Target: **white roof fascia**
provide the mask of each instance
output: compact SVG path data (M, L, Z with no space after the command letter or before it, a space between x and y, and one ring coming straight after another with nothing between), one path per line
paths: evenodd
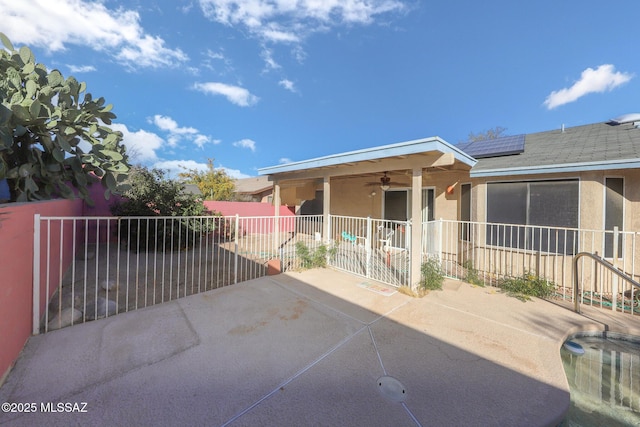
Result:
M473 178L503 176L539 174L546 174L570 172L596 171L607 170L632 169L640 168L640 158L635 159L626 159L620 160L573 163L527 167L505 168L475 171L471 168L470 177Z
M348 152L330 155L281 165L262 168L258 169L259 175L266 175L332 166L348 163L381 159L390 157L407 155L433 151L439 151L443 153L452 153L455 159L472 167L477 163L477 160L450 144L436 136L428 138L375 147Z

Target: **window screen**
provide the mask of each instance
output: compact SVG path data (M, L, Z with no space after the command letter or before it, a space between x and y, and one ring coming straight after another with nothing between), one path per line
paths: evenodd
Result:
M496 183L488 184L487 189L487 220L490 224L487 225L487 243L491 245L518 248L525 248L525 229L521 227L515 227L507 224L527 224L527 206L528 188L527 183L516 182L514 183Z
M575 231L558 229L553 227L578 228L579 196L579 180L559 180L557 181L509 182L501 183L491 183L487 185L487 222L487 243L492 245L548 252L573 254L576 250L577 236ZM518 227L513 225L526 225L542 227Z
M623 178L605 178L605 230L613 230L616 225L621 232L623 229L623 194L624 182ZM605 257L609 258L613 257L613 234L608 232L605 236ZM619 238L618 245L618 254L622 257L622 238Z

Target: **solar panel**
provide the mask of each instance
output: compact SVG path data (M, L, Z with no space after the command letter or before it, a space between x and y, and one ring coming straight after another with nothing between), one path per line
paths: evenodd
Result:
M461 142L463 143L459 143L456 145L460 150L465 151L467 147L474 143L472 142Z
M457 147L471 156L477 159L510 155L524 153L525 135L521 134L522 135L507 136L489 140L480 140L462 144Z

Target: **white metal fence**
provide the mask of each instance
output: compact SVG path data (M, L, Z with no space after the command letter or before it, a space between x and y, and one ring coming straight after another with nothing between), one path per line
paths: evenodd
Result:
M408 222L329 215L329 241L323 241L323 216L259 217L41 217L36 214L34 241L34 333L132 310L266 275L269 269L284 270L296 269L309 262L309 255L302 256L300 248L312 255L322 249L327 249L326 259L332 267L394 286L411 285L410 268L411 226ZM558 297L574 302L572 259L579 252L598 253L636 281L639 277L638 233L601 231L440 220L423 223L422 258L433 257L439 260L447 276L482 285L497 285L503 278L530 275L553 283ZM639 293L632 285L586 257L578 262L579 298L581 303L608 307L632 313L638 312Z
M322 216L260 217L77 217L41 217L36 214L34 240L34 333L109 316L263 276L271 269L296 269L301 262L296 255L296 243L301 242L312 249L320 244Z
M330 234L333 244L333 252L329 259L330 265L336 268L371 279L395 286L408 286L410 282L410 269L409 265L410 257L410 227L408 222L330 215Z
M637 247L638 233L628 232L585 230L566 228L439 220L423 224L423 235L422 250L423 256L434 256L441 260L443 269L447 276L482 285L498 285L502 279L528 275L554 283L558 297L574 302L574 289L573 257L581 251L599 255L636 281L640 276L640 254ZM595 305L635 314L639 312L640 291L630 283L620 278L589 258L579 259L578 270L578 297L581 304Z

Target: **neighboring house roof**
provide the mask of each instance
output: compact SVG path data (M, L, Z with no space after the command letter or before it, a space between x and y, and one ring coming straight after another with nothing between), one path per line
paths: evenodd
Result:
M525 135L524 151L517 154L481 158L471 170L470 177L483 177L584 171L640 168L640 129L635 126L637 122L617 123L612 121L530 134ZM459 146L464 149L468 144Z
M199 188L196 184L186 184L185 183L183 192L187 194L192 194L197 196L202 194L201 190Z
M415 154L421 154L427 152L438 152L452 154L455 159L471 167L475 164L476 160L458 148L450 144L436 136L428 138L375 147L342 153L274 166L259 169L259 174L264 175L301 171L311 169L332 167L334 166L362 162L368 162L393 157L400 157Z
M235 180L235 192L240 193L253 195L261 193L267 191L272 190L273 186L273 182L269 181L268 176L259 176L257 177L253 177Z

